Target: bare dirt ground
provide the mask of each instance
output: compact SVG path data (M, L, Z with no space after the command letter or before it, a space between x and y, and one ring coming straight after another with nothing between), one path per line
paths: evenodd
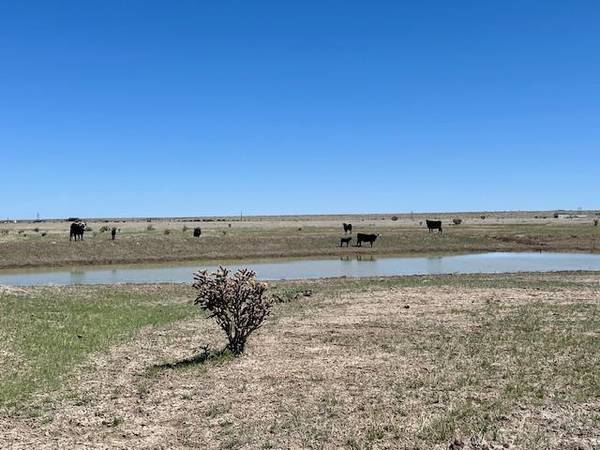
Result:
M205 344L217 348L225 345L217 329L206 319L187 320L164 327L146 328L132 341L96 355L78 369L62 393L41 394L32 401L36 415L14 413L0 417L0 441L8 448L358 448L444 449L457 438L466 448L575 449L600 448L600 274L546 274L455 277L419 277L399 282L391 280L362 281L358 290L353 280L314 281L314 295L279 305L266 326L251 339L247 354L239 359L216 358L203 362L185 362Z
M600 226L592 225L598 217L596 212L585 212L581 218L554 218L551 212L492 212L486 213L320 216L250 217L241 221L237 218L167 219L99 219L87 221L89 229L83 242L68 242L69 221L49 221L38 223L0 223L0 269L35 267L52 267L70 265L142 263L221 259L339 256L361 254L385 255L396 254L495 251L565 251L600 252ZM355 247L356 232L381 233L374 247ZM340 248L340 237L344 235L341 222L352 223L354 228L354 238L349 248ZM424 225L427 218L437 218L444 222L444 234L428 233ZM113 227L119 228L116 240L111 242L108 230ZM203 229L201 238L193 238L192 229L199 226ZM459 226L452 223L454 218L463 220Z

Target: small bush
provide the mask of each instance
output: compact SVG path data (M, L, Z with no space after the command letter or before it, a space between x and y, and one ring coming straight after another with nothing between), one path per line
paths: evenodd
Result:
M165 229L164 231L164 235L168 235L172 232L168 229Z
M456 225L460 225L462 223L462 219L456 218L453 219L453 224Z
M396 221L398 220L398 216L392 216L391 219L392 221Z
M47 232L42 232L41 235L43 237L45 237L47 234Z
M93 230L93 228L89 226L86 226L85 229L86 232L92 232Z
M185 224L182 228L182 232L186 233L185 232L189 229L188 228Z
M37 233L39 233L40 230L39 227L35 227L33 231Z
M102 233L109 231L109 226L104 226L100 227L99 231Z
M210 314L208 318L213 318L224 332L228 340L228 348L234 355L239 355L244 352L247 339L251 333L261 327L271 310L272 302L265 296L266 285L256 280L256 273L245 268L237 271L233 276L229 276L229 271L220 266L216 272L208 274L206 270L195 273L193 287L198 291L198 295L194 303Z
M151 225L148 225L146 228L147 231L154 231L155 228Z
M4 229L0 231L1 234L6 236L7 235L10 233L10 230Z
M599 225L599 221L600 220L596 219L594 221L594 226L598 226Z
M481 220L485 220L486 218L486 216L484 215L482 215L480 216Z

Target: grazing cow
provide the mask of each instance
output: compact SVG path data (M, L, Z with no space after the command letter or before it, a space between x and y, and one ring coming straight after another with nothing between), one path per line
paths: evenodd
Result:
M196 237L200 237L201 235L201 228L199 227L195 227L193 231L193 236Z
M117 232L117 228L115 227L114 226L111 230L111 236L112 240L115 240L115 237Z
M84 232L86 227L86 223L82 222L75 222L71 224L70 229L70 241L74 238L75 241L79 240L83 240Z
M440 220L434 221L436 220L426 220L426 224L429 231L430 232L437 229L439 233L442 233L442 221Z
M344 233L348 233L346 232L352 233L352 224L348 224L344 223L343 224Z
M346 243L346 247L348 247L350 242L352 239L352 237L342 237L340 243L340 247L342 247L344 243L345 245Z
M357 233L357 246L360 247L362 246L362 242L369 242L371 247L373 246L373 242L380 236L382 235L378 234L371 234Z

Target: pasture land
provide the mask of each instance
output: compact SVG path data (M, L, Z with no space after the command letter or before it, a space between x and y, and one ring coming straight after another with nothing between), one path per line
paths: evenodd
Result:
M72 448L85 445L107 448L445 448L453 438L463 440L466 448L599 448L600 439L600 273L554 273L347 279L271 283L271 288L281 299L265 326L250 338L247 355L236 359L216 352L205 358L197 357L205 344L217 350L226 345L218 329L190 304L194 293L189 285L95 286L4 288L0 294L0 446L19 448Z
M39 267L53 267L70 265L144 263L201 260L225 260L288 257L309 257L351 255L356 253L377 255L493 251L565 251L600 252L600 227L592 225L597 213L588 212L586 218L554 219L551 212L483 213L396 215L397 220L392 220L392 215L251 217L241 221L237 218L173 219L154 219L150 222L138 219L89 220L84 242L68 242L69 223L64 221L50 221L39 223L0 223L0 268ZM356 232L383 234L372 247L356 248ZM340 248L340 238L343 234L342 222L353 223L353 240L348 248ZM440 218L444 225L444 234L428 233L424 226L425 218ZM120 229L116 241L111 241L109 229L114 226ZM195 226L202 227L202 236L194 239L192 232ZM452 225L452 218L462 218L462 225Z

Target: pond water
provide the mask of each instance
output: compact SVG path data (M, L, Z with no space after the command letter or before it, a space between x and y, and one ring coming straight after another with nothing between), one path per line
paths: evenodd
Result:
M226 264L228 268L248 267L256 271L259 278L265 280L300 279L335 277L372 277L402 275L466 273L542 272L555 271L600 270L600 254L562 253L483 253L477 254L418 257L397 257L351 256L323 259L278 260L232 264ZM36 270L0 272L0 284L24 286L56 284L60 285L83 284L191 282L194 272L201 269L216 270L216 264L196 263L187 265L136 266L101 268L92 266L84 268L60 270Z

